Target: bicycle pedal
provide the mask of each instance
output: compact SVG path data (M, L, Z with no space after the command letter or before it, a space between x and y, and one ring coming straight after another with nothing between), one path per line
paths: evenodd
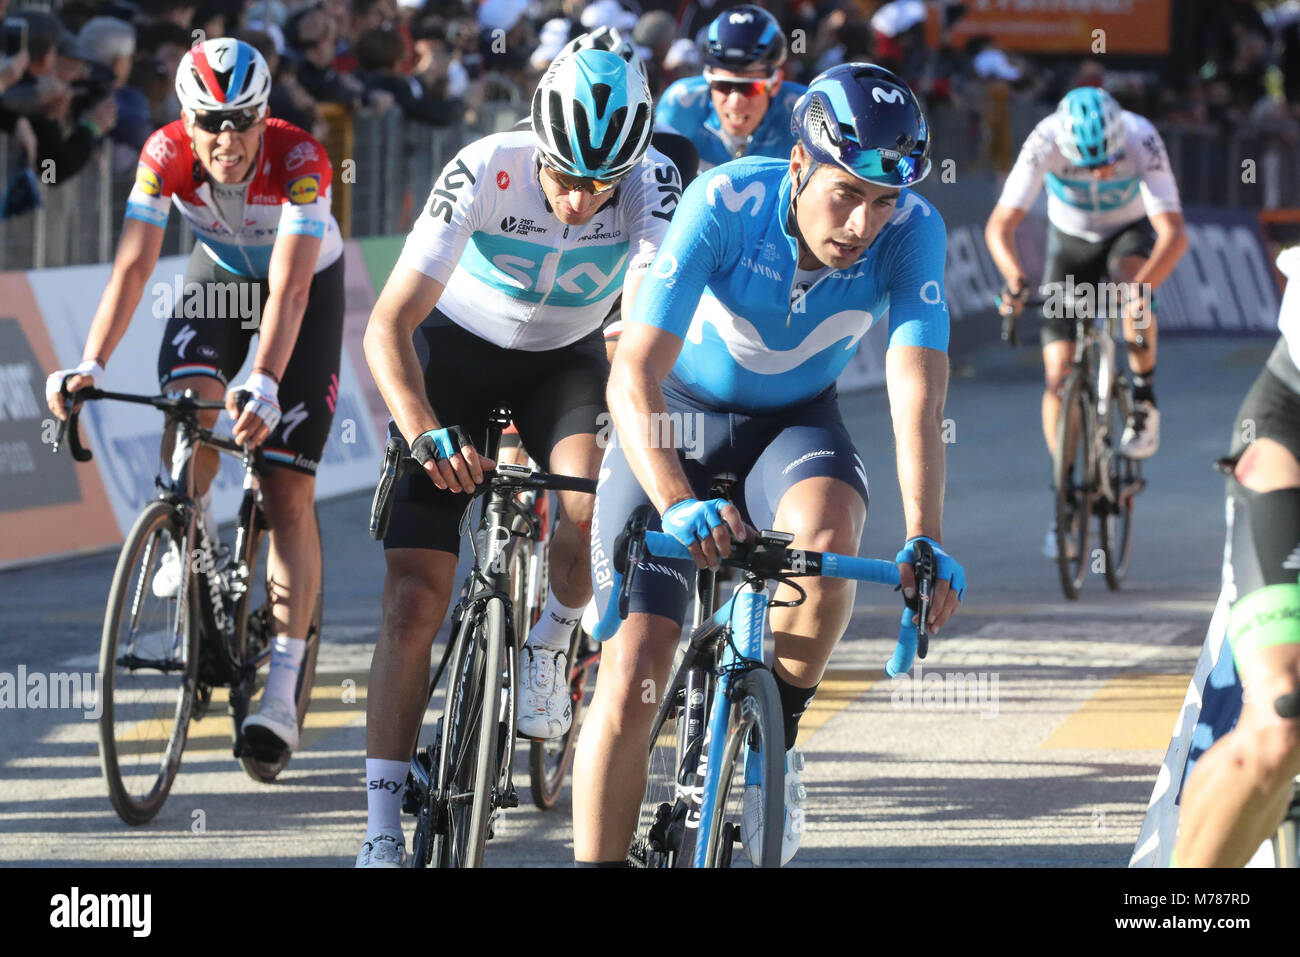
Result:
M513 784L512 784L507 791L501 793L500 789L494 788L494 794L496 807L504 809L518 807L519 803L517 791Z

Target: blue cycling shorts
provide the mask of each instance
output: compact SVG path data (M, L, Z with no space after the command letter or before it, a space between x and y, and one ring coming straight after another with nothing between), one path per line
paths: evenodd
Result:
M794 484L811 477L832 477L850 484L868 502L867 473L840 415L834 385L809 401L793 407L751 415L725 412L707 407L676 389L670 377L663 389L670 421L678 431L679 458L697 499L706 499L714 476L729 471L741 478L733 497L744 518L758 530L770 528L782 497ZM650 502L612 436L602 462L591 531L592 578L598 609L602 615L612 595L614 542L636 507ZM630 613L654 613L683 623L692 597L695 568L693 561L649 558L638 569L630 598ZM650 529L662 530L657 515Z

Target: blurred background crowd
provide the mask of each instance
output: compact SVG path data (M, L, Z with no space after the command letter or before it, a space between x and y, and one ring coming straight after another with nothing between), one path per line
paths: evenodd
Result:
M351 232L402 232L429 176L466 140L508 127L525 114L536 80L569 38L606 24L630 35L646 63L656 95L677 78L699 74L698 35L730 3L720 0L89 0L0 0L6 40L0 55L0 161L6 218L27 214L90 167L100 180L80 193L79 206L101 199L114 223L141 147L150 132L180 115L172 84L180 57L196 38L235 35L259 47L275 74L270 113L303 127L324 141L334 160L372 155L386 177L403 179L402 196L380 182L360 205L361 181L343 226ZM1292 175L1248 197L1215 179L1236 166L1240 143L1280 172L1300 151L1300 1L1171 0L1167 37L1150 38L1159 55L1120 54L1105 46L1078 53L1012 51L987 35L970 34L972 8L989 8L983 0L773 0L761 3L784 25L791 43L785 78L802 83L840 61L870 60L896 71L912 85L932 117L937 153L1005 175L1026 132L1074 85L1104 84L1125 106L1157 121L1189 199L1266 207L1294 204L1285 187ZM114 229L99 226L95 252L68 250L62 261L93 261ZM4 269L34 264L17 261L12 227L0 245Z

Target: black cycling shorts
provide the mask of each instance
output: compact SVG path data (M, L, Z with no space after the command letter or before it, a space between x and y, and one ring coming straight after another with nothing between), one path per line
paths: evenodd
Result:
M314 476L330 433L337 398L345 303L343 256L314 276L298 337L278 389L283 419L262 445L263 454L275 464ZM215 263L197 243L186 268L182 296L166 326L156 366L162 390L177 379L198 376L213 377L227 387L245 362L253 334L257 331L262 308L269 300L269 283L230 272Z
M733 499L743 518L758 530L771 528L780 500L793 485L812 477L834 477L856 488L865 505L868 500L867 473L840 414L834 385L806 402L784 409L752 414L730 413L705 407L677 389L671 376L663 388L667 409L685 448L679 451L680 461L697 499L706 499L712 479L722 472L732 472L740 477ZM607 447L601 467L591 534L593 590L601 615L612 596L614 542L635 508L650 501L616 442ZM682 624L690 602L696 565L690 560L651 558L639 566L630 597L630 611L659 614ZM662 530L658 516L649 524L652 531Z
M1131 224L1106 240L1095 243L1068 234L1049 224L1044 272L1042 282L1046 294L1048 285L1065 284L1070 276L1075 285L1098 284L1107 280L1116 281L1119 260L1134 255L1149 258L1156 239L1155 232L1148 219L1144 218ZM1060 340L1073 341L1077 332L1076 319L1068 317L1045 318L1040 333L1042 346Z
M474 335L436 309L415 332L414 343L424 372L426 394L440 424L461 426L480 449L485 445L489 415L495 406L506 405L511 411L524 447L542 470L549 471L550 454L559 441L573 434L597 434L603 423L609 366L599 329L563 348L536 352L504 349ZM388 534L384 540L384 548L423 548L459 554L459 523L471 496L437 489L427 475L405 475L396 485ZM396 426L390 422L390 434L396 434Z

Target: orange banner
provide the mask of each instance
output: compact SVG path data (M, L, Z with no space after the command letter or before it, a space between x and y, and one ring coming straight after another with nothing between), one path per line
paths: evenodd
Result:
M1105 54L1134 54L1167 55L1170 49L1170 0L968 0L968 11L952 29L952 43L961 48L971 37L990 36L1000 48L1008 51L1099 56ZM931 9L926 34L932 46L938 44L940 28L939 14Z
M25 273L0 273L0 536L0 565L46 556L98 548L121 541L121 535L97 468L92 463L78 467L66 451L55 457L45 443L46 421L53 418L45 407L44 382L47 372L60 367Z

